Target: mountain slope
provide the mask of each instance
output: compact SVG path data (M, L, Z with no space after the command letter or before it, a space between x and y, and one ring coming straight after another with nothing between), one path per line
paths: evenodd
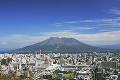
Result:
M109 45L98 46L98 47L111 49L120 49L120 42L119 44Z
M15 50L18 51L39 51L41 48L42 51L46 51L59 52L85 52L100 51L106 51L109 49L105 49L91 46L81 42L73 38L64 38L52 37L48 39L43 41L36 44L34 44L30 46L25 47L20 49Z

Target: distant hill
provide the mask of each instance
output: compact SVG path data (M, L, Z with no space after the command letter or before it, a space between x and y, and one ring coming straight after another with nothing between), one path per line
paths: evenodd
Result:
M15 48L0 48L0 51L12 50Z
M26 47L14 50L15 51L39 51L41 48L42 51L53 52L96 52L107 51L105 52L111 51L115 51L113 50L100 48L92 46L89 45L79 41L73 38L64 38L52 37L48 39L43 41L36 44L31 45Z
M98 46L98 47L102 48L115 49L120 49L120 43L112 45L108 45Z

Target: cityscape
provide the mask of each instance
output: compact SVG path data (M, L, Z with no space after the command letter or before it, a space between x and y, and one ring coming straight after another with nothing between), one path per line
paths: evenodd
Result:
M120 63L119 56L120 58L120 53L115 53L117 54L111 53L95 53L97 52L91 53L71 53L73 54L65 53L64 54L58 53L41 53L41 49L39 54L10 54L4 53L6 54L0 54L0 60L1 58L0 67L0 73L1 77L0 79L4 78L4 80L9 80L7 79L16 80L55 80L119 80L120 78ZM6 75L6 78L3 77Z
M72 38L64 38L52 37L48 39L37 44L34 44L30 46L15 50L11 50L6 53L5 52L1 54L0 55L1 62L0 63L0 71L1 79L5 77L7 77L4 79L23 80L48 80L119 80L120 78L120 52L116 52L116 49L114 53L108 52L107 51L111 49L97 48L97 52L86 51L89 50L93 50L89 48L93 48L94 51L96 48L96 47L90 46L81 42ZM85 48L84 49L83 51L82 48L77 49L80 50L82 51L78 53L76 47L75 49L74 47L73 52L70 50L73 49L68 47L71 46L78 47L78 45L80 45ZM46 51L41 50L41 49L38 51L32 49L39 49L36 45L40 45L38 46L43 49L45 48L46 50L46 47L41 47L46 45L49 46L48 49L49 50L51 49L51 51ZM108 50L105 52L98 52L101 50ZM75 52L74 53L74 49L77 51ZM61 46L63 48L65 49L61 49ZM55 49L57 51L52 51ZM34 51L29 51L32 50L33 50Z
M0 0L0 80L120 80L120 4L120 0Z

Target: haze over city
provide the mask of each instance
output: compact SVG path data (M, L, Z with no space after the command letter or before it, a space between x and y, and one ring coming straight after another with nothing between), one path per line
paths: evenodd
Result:
M74 38L87 44L92 45L111 45L120 43L120 4L119 6L120 1L118 0L34 0L36 1L30 0L1 0L0 3L0 48L19 48L33 44L42 41L51 37L61 37Z

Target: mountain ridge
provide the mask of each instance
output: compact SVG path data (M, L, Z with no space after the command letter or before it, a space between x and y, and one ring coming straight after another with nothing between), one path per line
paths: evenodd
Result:
M39 51L41 49L43 51L45 51L50 52L48 51L55 52L89 52L104 51L110 51L107 49L105 49L92 46L79 41L73 38L67 38L63 37L63 38L56 37L52 37L50 38L45 40L36 44L35 44L28 46L27 46L23 48L17 49L14 51Z

